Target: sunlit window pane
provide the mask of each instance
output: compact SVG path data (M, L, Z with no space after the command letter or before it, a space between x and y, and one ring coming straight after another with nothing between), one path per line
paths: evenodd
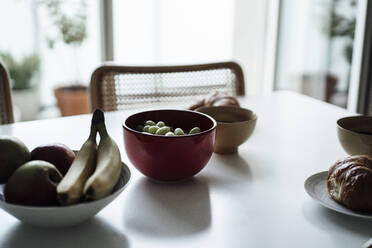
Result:
M151 1L146 0L130 1L125 1L115 0L114 5L113 17L114 19L114 32L115 60L122 63L131 64L174 64L201 63L211 61L216 61L231 60L232 56L234 1L225 0L221 1L208 0L204 1L191 0L185 1L173 1L169 0Z
M284 0L281 6L279 32L277 66L275 88L292 90L332 103L344 107L347 105L348 92L350 76L352 51L356 19L357 1L353 0L324 0L320 1L308 0L304 1Z

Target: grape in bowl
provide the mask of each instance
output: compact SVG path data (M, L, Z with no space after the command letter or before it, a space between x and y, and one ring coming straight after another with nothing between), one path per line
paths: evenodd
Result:
M186 110L166 109L140 112L130 116L123 122L123 132L125 149L129 159L136 168L143 174L153 179L164 181L177 181L192 177L203 169L208 162L213 152L213 148L215 139L216 121L212 118L205 114L193 111ZM151 120L156 123L161 121L172 127L190 131L195 127L200 127L200 132L184 135L156 135L138 130L138 125L143 125L147 120Z

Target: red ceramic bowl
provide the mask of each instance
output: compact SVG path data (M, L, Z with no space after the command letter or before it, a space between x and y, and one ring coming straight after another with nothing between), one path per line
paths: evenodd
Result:
M215 138L216 121L203 113L185 110L154 110L139 113L129 116L123 124L125 148L129 159L136 168L145 175L156 180L169 181L175 181L185 179L191 177L201 171L207 163L212 155ZM179 127L185 130L189 130L196 126L200 127L201 132L196 134L180 136L167 136L153 135L136 131L136 126L144 124L147 120L160 121L164 121L166 125L170 126L174 128Z

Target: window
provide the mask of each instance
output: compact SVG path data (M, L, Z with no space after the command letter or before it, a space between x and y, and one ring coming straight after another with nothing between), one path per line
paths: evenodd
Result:
M14 1L8 0L0 2L0 30L2 30L2 39L0 39L0 56L10 72L13 84L12 92L16 121L40 118L40 110L50 106L55 106L56 101L53 91L55 87L76 84L82 84L87 86L90 80L90 75L100 62L99 1L71 0L62 1L56 0L24 0ZM68 42L62 34L61 18L68 18L63 20L67 25L63 26L65 32L73 36L82 30L87 30L81 42ZM83 16L84 22L77 28L81 16ZM15 61L10 65L11 60ZM25 72L22 76L20 72ZM58 114L53 112L53 116ZM34 60L29 59L33 56Z
M353 47L357 8L357 1L353 0L323 0L319 1L309 0L302 1L282 0L280 10L280 17L278 47L277 63L275 85L275 89L287 89L296 91L337 105L343 107L347 106Z
M186 64L228 60L232 59L233 26L234 14L234 1L226 0L219 1L207 0L203 1L193 0L174 1L170 0L150 1L146 0L128 1L115 0L113 3L114 48L116 61L126 64Z

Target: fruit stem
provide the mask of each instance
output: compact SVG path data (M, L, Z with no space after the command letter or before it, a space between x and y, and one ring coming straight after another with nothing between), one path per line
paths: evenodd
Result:
M91 200L93 195L94 195L94 189L91 187L89 187L86 193L85 198L87 200Z
M105 121L104 119L104 115L103 111L99 110L101 109L96 109L93 114L92 121L92 125L96 125L97 124Z
M96 141L97 129L96 125L91 125L91 128L90 133L88 138L89 140L93 140Z
M97 128L101 138L103 137L107 137L109 136L105 125L105 120L103 111L99 110L101 109L96 109L94 112L92 120L92 126L94 126Z
M101 123L97 125L97 128L101 138L104 138L109 136L105 125L104 123Z
M91 123L91 127L90 134L88 139L96 141L97 130L97 125L103 121L104 123L104 116L102 111L98 109L96 109L93 114L92 120Z

